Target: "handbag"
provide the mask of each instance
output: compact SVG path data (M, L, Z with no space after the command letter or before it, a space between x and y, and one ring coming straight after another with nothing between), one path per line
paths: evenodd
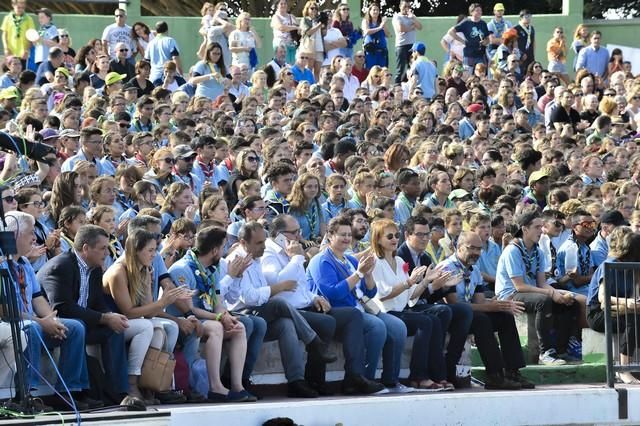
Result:
M156 392L162 392L170 390L173 379L173 375L176 363L171 353L158 349L150 347L147 351L142 367L142 371L139 380L139 387L147 389ZM166 341L166 333L165 336L162 347L164 347L164 341Z
M359 303L363 308L365 312L375 316L381 312L381 308L378 303L380 303L375 299L373 299L366 296L361 297L363 298L358 299Z

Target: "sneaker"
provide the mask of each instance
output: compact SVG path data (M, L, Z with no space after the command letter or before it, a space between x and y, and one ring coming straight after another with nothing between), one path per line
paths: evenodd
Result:
M400 383L396 383L395 385L391 386L387 386L388 392L391 393L400 393L398 394L411 393L416 391L416 389L415 388L406 386Z
M550 349L543 353L539 355L539 363L545 365L566 365L566 361L558 357L557 353L556 353L555 349Z
M183 393L179 391L169 390L170 391L158 392L156 393L156 397L160 402L162 404L179 404L183 403L187 401L187 397Z
M582 359L578 358L568 351L567 353L559 354L558 357L559 358L563 360L568 364L573 365L578 365L583 363Z

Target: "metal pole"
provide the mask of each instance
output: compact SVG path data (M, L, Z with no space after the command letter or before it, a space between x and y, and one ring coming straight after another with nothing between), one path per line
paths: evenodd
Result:
M613 341L612 330L611 301L611 293L608 284L613 282L613 276L615 272L610 266L609 264L605 264L605 280L604 291L605 295L604 305L605 327L606 357L606 368L607 386L613 389L614 385L613 350L612 345Z

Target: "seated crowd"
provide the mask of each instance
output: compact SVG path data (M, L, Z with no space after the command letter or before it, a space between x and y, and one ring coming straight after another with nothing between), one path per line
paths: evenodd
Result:
M196 402L250 402L258 400L251 378L264 342L277 341L289 397L312 398L333 393L326 380L327 366L339 359L329 343L340 342L344 361L341 391L347 395L447 391L472 386L458 365L468 340L474 343L486 369L485 389L533 389L520 370L526 367L514 315L534 315L540 364L557 365L582 362L582 327L603 331L603 263L634 260L640 252L639 143L640 82L617 56L597 73L601 33L584 34L575 83L565 73L566 47L558 33L550 45L550 71L518 50L520 29L533 36L530 13L524 11L513 33L501 22L504 5L497 4L487 30L479 4L470 5L470 15L449 31L450 40L466 43L461 58L451 54L442 79L415 34L422 27L405 0L393 18L397 65L396 82L388 69L386 38L391 36L378 4L371 4L363 22L364 52L352 49L357 40L346 3L340 5L329 22L313 0L306 3L301 21L287 13L287 1L281 0L272 21L275 58L260 68L255 52L262 42L246 12L231 20L224 4L204 6L198 62L187 69L166 23L126 25L126 11L119 9L101 37L72 52L67 30L55 29L49 9L37 10L41 39L10 38L35 26L23 0L12 0L11 18L2 24L5 70L0 79L0 127L5 133L54 146L58 157L50 163L4 153L0 197L8 231L16 235L18 255L5 263L15 284L22 314L28 390L34 397L53 393L40 377L43 349L60 347L56 393L70 392L79 410L129 399L144 404ZM143 379L147 355L168 352L189 380L152 391ZM14 363L7 322L0 322L0 389L12 384ZM408 377L401 377L401 363L409 335L413 337ZM638 343L630 338L619 348L623 357L632 356ZM42 399L46 404L66 406L59 396ZM206 381L205 395L195 391L197 378ZM505 63L483 56L486 45ZM636 307L636 301L615 299L617 306ZM617 325L634 335L635 322ZM290 37L299 30L299 48ZM637 381L628 372L620 380Z

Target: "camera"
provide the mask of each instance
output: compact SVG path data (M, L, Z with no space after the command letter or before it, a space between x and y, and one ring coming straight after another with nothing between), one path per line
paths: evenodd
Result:
M330 18L330 12L325 10L320 12L317 18L317 21L321 23L325 26L327 26L329 22Z

